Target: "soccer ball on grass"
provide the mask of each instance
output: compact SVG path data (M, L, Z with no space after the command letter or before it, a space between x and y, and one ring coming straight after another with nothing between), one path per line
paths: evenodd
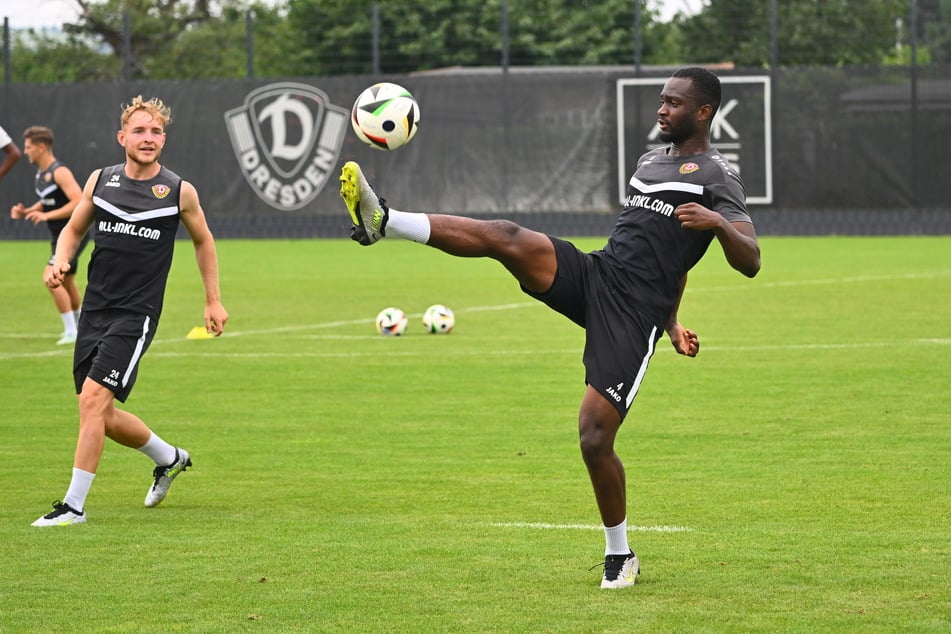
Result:
M381 335L388 336L400 336L404 334L408 323L407 317L401 309L393 307L387 307L378 314L375 322L377 330Z
M452 310L441 304L436 304L429 307L423 314L422 323L428 333L435 334L447 334L452 331L455 323L455 319Z

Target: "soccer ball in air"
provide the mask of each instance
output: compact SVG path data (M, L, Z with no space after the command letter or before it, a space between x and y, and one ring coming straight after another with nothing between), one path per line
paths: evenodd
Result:
M377 330L381 335L388 336L400 336L405 332L408 321L407 317L401 309L393 307L387 307L380 312L376 318L376 326Z
M418 104L408 90L394 83L382 82L373 85L363 91L357 98L352 108L351 115L352 126L358 138L372 147L384 150L394 150L407 144L416 134L420 118L420 112Z
M422 322L427 332L434 334L448 334L453 328L455 324L455 319L452 310L443 305L436 304L429 307L423 314Z

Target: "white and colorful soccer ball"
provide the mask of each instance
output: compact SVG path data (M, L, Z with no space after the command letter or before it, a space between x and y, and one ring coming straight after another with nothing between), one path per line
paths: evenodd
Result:
M383 150L394 150L407 144L416 134L420 119L420 111L418 103L408 90L397 84L386 82L381 82L368 87L357 98L352 108L351 115L352 126L358 138L372 147Z
M381 335L388 336L401 336L405 332L408 323L408 319L406 315L401 309L393 307L388 307L379 312L376 318L376 326L377 330Z
M434 334L447 334L452 331L455 324L454 314L452 310L441 304L435 304L426 309L423 315L422 322L427 332Z

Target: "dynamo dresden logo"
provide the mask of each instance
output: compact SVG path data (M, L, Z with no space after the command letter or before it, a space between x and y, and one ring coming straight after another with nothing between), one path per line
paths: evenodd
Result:
M311 202L325 187L338 160L348 125L349 111L331 104L325 92L305 84L285 82L266 85L247 94L244 105L227 111L224 116L235 153L245 178L260 198L272 207L281 210L297 210Z

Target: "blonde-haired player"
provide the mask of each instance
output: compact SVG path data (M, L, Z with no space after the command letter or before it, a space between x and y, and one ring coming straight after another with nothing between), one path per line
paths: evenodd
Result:
M33 526L63 526L86 522L85 504L107 438L146 454L155 464L152 483L144 499L147 507L156 506L165 498L174 479L192 464L189 452L165 442L134 414L117 408L114 400L125 402L135 382L140 361L154 337L161 312L179 222L183 223L191 237L205 293L204 325L211 334L220 335L229 317L220 300L216 247L194 186L158 163L166 141L165 125L171 121L169 108L159 99L144 100L140 95L123 109L117 139L126 152L125 162L92 172L67 226L62 231L46 282L52 289L60 285L70 269L69 262L84 235L95 224L96 236L74 354L73 375L79 402L80 427L70 485L62 501L54 502L52 511L36 520Z

